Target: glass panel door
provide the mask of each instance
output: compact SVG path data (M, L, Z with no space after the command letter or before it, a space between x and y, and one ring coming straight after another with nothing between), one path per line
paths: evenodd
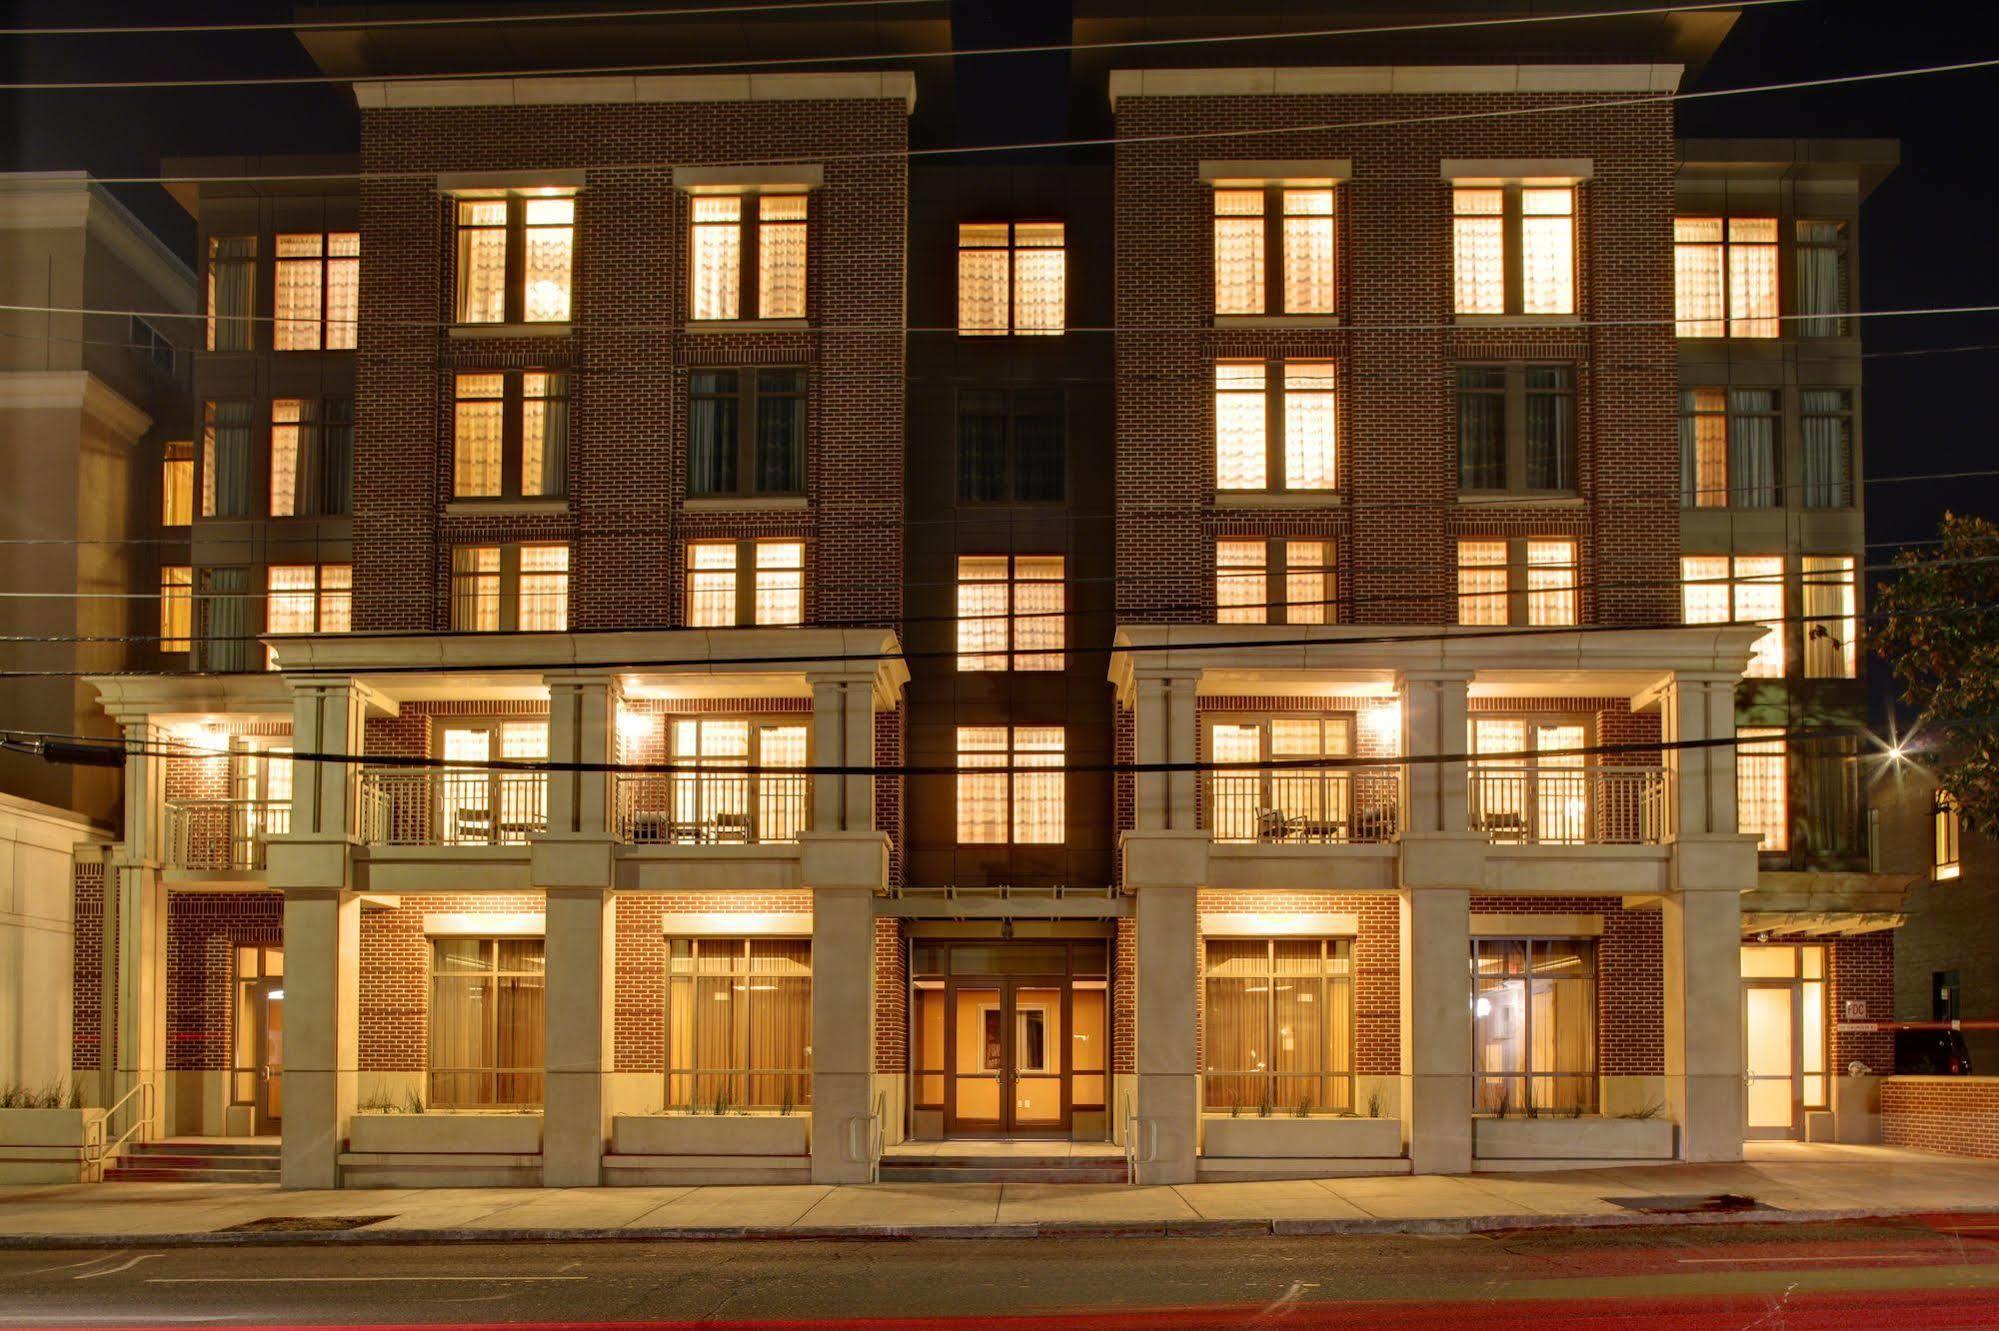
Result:
M955 986L952 991L953 1020L950 1033L954 1046L949 1057L952 1071L951 1101L947 1108L951 1131L998 1133L1004 1128L1005 1030L1003 988L997 984Z
M1062 988L1051 986L1015 986L1012 993L1013 1029L1011 1106L1013 1127L1025 1130L1058 1128L1064 1121L1062 1060L1066 1042Z
M1751 984L1745 986L1745 1026L1747 1135L1753 1138L1782 1138L1792 1136L1798 1119L1799 1083L1796 989L1788 984Z

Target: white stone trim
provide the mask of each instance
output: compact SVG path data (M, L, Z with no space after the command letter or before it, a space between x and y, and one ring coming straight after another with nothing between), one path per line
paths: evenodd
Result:
M1443 159L1440 164L1440 175L1443 180L1463 184L1498 184L1517 183L1559 185L1571 185L1590 180L1593 175L1593 158L1551 158L1547 159Z
M1470 916L1469 932L1474 937L1505 938L1598 938L1604 933L1604 920L1601 914L1549 914L1545 915L1472 912Z
M470 193L534 193L540 191L582 191L585 186L585 172L578 169L515 169L507 170L451 172L440 174L438 178L439 193L450 195Z
M133 268L174 311L193 311L195 300L195 277L189 266L112 195L83 172L0 174L0 230L57 230L86 229L89 236Z
M767 190L810 191L824 185L824 167L816 163L777 165L723 166L699 165L673 167L673 183L675 187L690 193L709 195L741 195Z
M442 937L544 937L546 932L545 915L540 913L510 913L489 914L471 913L426 914L423 921L424 933L427 938Z
M16 371L0 371L0 411L46 409L75 410L106 427L123 442L134 443L151 427L152 417L89 371Z
M1664 93L1677 90L1685 69L1679 63L1395 66L1116 70L1109 77L1109 97L1114 108L1120 97L1195 96L1577 92Z
M1207 912L1200 915L1199 928L1203 937L1355 937L1359 931L1358 915L1353 913L1255 913Z
M662 916L664 937L781 937L810 939L813 932L813 917L808 913L753 912L719 912L685 913L665 912Z
M1220 186L1311 185L1343 182L1353 175L1351 158L1316 160L1201 160L1198 174L1203 182Z
M911 71L639 76L489 78L354 82L355 103L363 110L441 107L821 100L899 100L912 112L916 98L916 82Z

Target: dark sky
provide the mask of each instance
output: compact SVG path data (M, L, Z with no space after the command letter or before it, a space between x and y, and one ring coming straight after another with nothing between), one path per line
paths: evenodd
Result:
M1979 71L1848 87L1717 99L1680 106L1681 130L1689 135L1890 137L1901 140L1903 164L1871 198L1863 218L1860 296L1863 309L1999 303L1999 171L1992 134L1999 97L1999 71ZM85 169L102 176L157 174L161 156L353 151L358 121L344 88L16 94L6 112L5 168ZM1983 387L1999 378L1999 316L1867 320L1866 472L1872 476L1993 467L1999 458ZM1999 7L1988 3L1887 3L1883 0L1806 0L1748 12L1693 89L1720 88L1999 56ZM0 65L10 79L190 77L316 72L289 33L0 41ZM974 142L1062 137L1066 102L1062 63L1047 57L995 57L957 62L961 134ZM178 0L174 4L37 0L0 7L9 22L59 24L236 22L289 16L292 6L236 0ZM1923 537L1946 506L1999 517L1999 482L1966 480L1940 484L1876 485L1868 489L1869 540L1878 543ZM955 0L959 44L1060 41L1067 30L1061 6L1026 0ZM118 193L177 249L191 251L193 229L184 213L156 187L131 187ZM1970 344L1979 350L1905 357L1885 354Z

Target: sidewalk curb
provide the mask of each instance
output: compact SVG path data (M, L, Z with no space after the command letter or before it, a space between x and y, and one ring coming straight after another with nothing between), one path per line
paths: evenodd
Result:
M334 1245L369 1246L490 1243L760 1241L803 1240L878 1241L1006 1239L1319 1237L1416 1235L1449 1236L1556 1229L1824 1223L1928 1214L1932 1208L1883 1207L1804 1211L1756 1210L1726 1212L1547 1215L1530 1213L1470 1217L1168 1220L1119 1222L1034 1222L952 1225L695 1226L664 1228L368 1228L323 1232L252 1232L202 1231L171 1233L0 1235L0 1251L41 1251L109 1248ZM1999 1207L1950 1206L1950 1214L1999 1214Z

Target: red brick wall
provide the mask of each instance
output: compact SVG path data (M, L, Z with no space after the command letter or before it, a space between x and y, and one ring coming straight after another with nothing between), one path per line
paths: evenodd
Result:
M1999 1158L1999 1078L1915 1077L1886 1077L1880 1087L1882 1140L1884 1144L1966 1156Z
M1137 933L1135 920L1128 916L1117 918L1111 981L1112 1000L1112 1071L1119 1074L1135 1075Z
M405 895L394 909L363 905L361 913L359 971L359 1069L365 1071L421 1071L427 1066L429 945L424 930L425 914L490 914L543 913L544 905L541 893Z
M106 866L101 862L75 862L72 869L73 895L73 982L72 1067L77 1070L96 1070L100 1067L102 959L106 874Z
M1866 1020L1888 1020L1894 1018L1894 934L1885 931L1832 940L1829 947L1828 966L1830 977L1828 995L1833 1023L1844 1021L1848 1001L1864 1002ZM1829 1069L1836 1075L1845 1075L1849 1064L1856 1060L1866 1064L1875 1074L1888 1074L1894 1067L1894 1038L1892 1033L1840 1033L1834 1025Z
M899 1074L908 1071L908 978L907 955L900 920L888 916L875 919L874 964L875 970L874 1069L879 1074Z
M273 892L169 893L168 901L166 973L166 1057L169 1070L228 1070L233 1064L231 1038L234 1022L235 947L246 944L281 944L283 936L283 899Z
M1616 321L1670 320L1674 149L1671 107L1660 105L1366 128L1281 131L1283 127L1578 104L1586 98L1566 94L1122 97L1116 107L1117 321L1118 568L1148 575L1118 584L1124 618L1193 622L1212 598L1212 537L1217 533L1329 532L1339 539L1340 588L1349 620L1366 623L1437 623L1455 619L1455 539L1483 533L1573 535L1579 543L1583 622L1636 624L1675 620L1678 536L1674 345L1668 324L1614 326ZM1197 164L1207 158L1351 159L1354 179L1340 187L1343 327L1214 330L1210 196ZM1452 328L1449 188L1438 172L1443 158L1593 158L1596 178L1579 189L1579 315L1598 327ZM1219 514L1214 505L1212 364L1218 356L1330 356L1340 363L1342 508ZM1451 363L1486 358L1558 359L1577 366L1580 509L1532 510L1457 505ZM1229 127L1279 130L1237 140L1210 137ZM1187 132L1211 136L1173 141L1139 139Z
M1601 914L1605 931L1596 944L1598 1068L1601 1075L1661 1075L1664 1071L1662 915L1656 910L1626 910L1616 897L1508 897L1476 895L1471 902L1475 913L1516 914Z

